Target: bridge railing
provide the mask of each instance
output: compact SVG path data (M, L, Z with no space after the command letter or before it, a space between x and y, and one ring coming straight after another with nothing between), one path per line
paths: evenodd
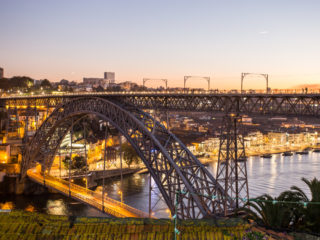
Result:
M138 91L140 92L132 91L106 92L89 92L57 93L51 94L29 95L14 94L6 95L2 94L1 98L5 99L10 98L34 98L57 97L79 96L84 95L93 96L116 95L136 95L155 94L153 95L162 94L294 94L320 94L320 89L306 89L300 88L302 89L272 89L266 93L266 90L255 90L251 89L247 90L242 90L242 92L239 90L195 90L191 89L179 90L180 91L175 90L153 91Z
M77 192L71 190L70 193L71 197L73 197L96 208L102 211L103 209L103 205L95 200L81 194ZM45 183L45 185L54 189L68 196L69 194L69 190L65 184L61 185L60 185L55 182L61 182L56 180L58 179L53 179L48 176L46 176ZM33 173L28 173L29 178L30 177L34 180L43 185L44 183L44 179L41 175ZM114 209L108 208L104 208L105 212L117 217L126 217L128 216L122 214L118 211L112 210ZM74 186L70 186L71 189L74 189Z
M29 170L28 172L28 176L31 177L41 184L50 185L56 189L68 195L69 193L69 183L68 181L53 177L49 175L45 175L44 177L38 173L35 173ZM71 194L84 201L92 205L101 210L102 210L102 205L94 201L94 199L87 197L90 196L94 198L102 199L102 194L80 186L72 183L70 183ZM125 204L106 196L105 195L104 199L106 203L110 203L115 206L125 209L134 214L138 216L146 218L150 216L144 212L129 206ZM114 216L119 216L120 213L115 212L114 214L110 213L111 215L117 214ZM60 185L56 183L62 184Z

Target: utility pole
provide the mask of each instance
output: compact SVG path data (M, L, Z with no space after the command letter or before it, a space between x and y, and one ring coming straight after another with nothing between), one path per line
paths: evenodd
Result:
M84 146L85 157L86 169L86 192L88 187L87 184L88 186L88 167L87 156L86 143L87 145L86 136L86 129L83 123L83 130Z
M123 192L123 176L122 161L122 150L121 148L122 144L121 135L119 132L119 143L120 147L119 149L120 157L119 155L120 159L120 174L121 178L120 187L120 191Z
M106 141L107 137L107 128L106 126L104 141L105 141L104 154L103 172L103 181L102 196L102 210L104 213L105 209L104 211L104 206L105 190L105 171L106 155L106 147L107 147L106 143L107 139Z
M186 94L186 82L190 79L202 79L207 81L208 87L208 92L210 89L210 77L200 76L184 76L184 91Z
M72 125L70 133L70 157L68 167L68 172L69 188L69 197L71 197L71 171L72 155L72 149L73 151L72 146L73 130L73 116L72 118Z
M242 94L244 90L243 89L243 83L246 76L251 75L261 76L265 79L266 83L266 94L269 93L269 78L268 74L258 73L241 73L241 91L240 93Z

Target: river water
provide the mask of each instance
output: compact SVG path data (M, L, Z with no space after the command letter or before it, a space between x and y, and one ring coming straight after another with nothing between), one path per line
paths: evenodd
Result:
M301 180L302 176L310 180L315 177L320 178L320 153L309 152L309 155L303 155L283 156L280 154L275 154L269 159L257 157L250 157L247 162L247 166L250 197L256 197L265 193L269 194L272 196L278 196L282 191L287 190L294 184L309 193L306 185ZM6 206L15 209L20 209L60 215L95 216L101 217L106 215L93 208L70 199L59 194L44 194L35 196L0 196L0 207ZM149 189L149 178L147 174L135 174L123 178L123 201L129 205L144 211L148 213L149 205L148 197ZM120 196L118 192L120 188L120 179L106 180L106 191L109 197L120 200ZM157 217L168 217L165 203L160 200L153 208L154 215ZM152 206L159 200L157 188L154 188L152 192ZM216 171L217 163L213 162L208 167L215 177Z

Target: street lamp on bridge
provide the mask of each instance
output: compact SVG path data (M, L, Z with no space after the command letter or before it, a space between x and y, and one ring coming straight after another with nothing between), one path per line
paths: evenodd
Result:
M186 82L190 79L196 78L197 79L203 79L207 81L208 85L208 92L210 89L210 77L194 76L184 76L184 93L186 90Z
M270 92L269 91L268 80L268 74L254 73L241 73L241 92L239 93L243 93L243 82L245 77L249 75L256 75L264 77L266 81L266 93Z

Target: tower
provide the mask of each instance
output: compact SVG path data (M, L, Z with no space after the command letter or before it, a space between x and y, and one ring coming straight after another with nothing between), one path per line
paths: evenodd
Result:
M109 81L109 83L115 83L115 73L113 72L104 72L104 79Z
M0 67L0 79L4 78L4 69Z
M241 125L241 117L234 114L228 114L223 119L221 128L220 141L218 160L217 176L216 178L218 182L225 190L224 195L222 198L222 202L225 215L244 205L249 198L249 194L247 174L245 149L244 142L243 129Z

